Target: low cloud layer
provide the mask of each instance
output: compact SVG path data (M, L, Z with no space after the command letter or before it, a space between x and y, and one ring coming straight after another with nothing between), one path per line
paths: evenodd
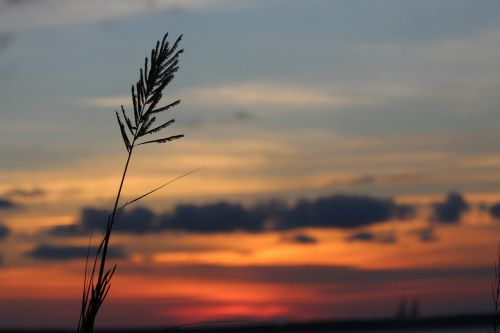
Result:
M173 266L152 267L121 267L122 274L147 274L151 276L175 276L180 278L189 279L203 276L204 281L216 281L266 283L274 283L279 285L292 284L355 283L370 289L374 284L383 283L393 283L407 280L430 279L454 279L487 278L491 277L491 268L487 266L456 268L443 268L387 269L367 269L350 266L320 265L279 265L275 266L267 265L241 266L207 265L171 265Z
M469 210L469 205L460 193L452 192L447 195L445 201L433 204L433 220L439 223L444 224L455 224L460 222L461 217L465 212Z
M431 227L427 227L425 228L424 228L412 231L411 234L417 237L421 242L426 243L434 242L439 240L438 236L436 235L435 228Z
M17 204L10 200L5 198L0 198L0 210L7 210L12 209L18 206L17 205Z
M2 240L6 238L10 233L10 229L7 227L1 224L0 225L0 240Z
M489 207L488 210L491 216L496 219L500 220L500 202L498 202Z
M4 193L5 196L10 197L14 197L31 198L40 197L46 195L47 193L44 189L38 188L27 189L23 188L14 188Z
M307 245L319 243L317 239L309 235L305 234L295 234L297 235L288 236L284 237L283 240L284 242L298 244L302 244Z
M412 217L415 210L414 206L397 204L392 200L361 196L336 195L313 200L302 200L292 206L288 206L282 203L274 201L247 208L239 204L225 203L224 202L204 205L178 205L172 212L163 214L156 214L149 209L140 207L123 213L115 225L116 232L139 234L150 232L157 232L165 230L198 233L217 233L241 231L255 233L270 231L283 231L311 227L318 227L346 229L368 226L385 222L394 218L403 219ZM49 232L54 235L63 236L79 235L94 228L103 230L109 215L109 211L93 208L84 208L77 224L68 226L59 226L52 228Z
M42 244L27 253L28 256L37 259L49 261L56 261L77 259L81 259L86 258L88 250L90 254L90 258L92 258L92 254L96 253L97 249L96 247L92 247L89 251L86 246L57 246ZM121 248L112 247L108 249L107 254L108 258L113 258L117 259L126 257Z
M354 233L347 238L348 241L353 242L371 242L387 244L392 244L397 242L397 239L394 233L376 233L364 231L362 232Z

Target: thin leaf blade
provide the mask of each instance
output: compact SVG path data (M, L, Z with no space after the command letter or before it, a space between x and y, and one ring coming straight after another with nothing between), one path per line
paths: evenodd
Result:
M129 152L131 148L130 142L126 133L124 124L123 123L117 111L116 113L117 120L120 127L121 134L125 145L127 150L127 152Z
M184 135L182 134L180 135L176 135L159 139L151 140L140 143L137 145L142 145L152 143L164 143L172 141L177 140L184 137Z

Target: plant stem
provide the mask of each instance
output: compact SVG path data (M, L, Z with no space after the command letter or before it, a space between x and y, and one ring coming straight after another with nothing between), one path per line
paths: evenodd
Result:
M102 240L102 249L101 256L97 252L94 264L99 260L99 272L96 284L95 290L93 289L90 301L88 305L87 311L81 312L85 315L81 319L81 324L78 330L80 332L89 333L93 332L94 322L100 307L103 300L102 295L105 295L106 291L104 289L104 274L108 248L112 230L116 217L118 205L131 158L135 141L135 139L128 153L128 154L115 201L112 213L107 223L106 230ZM93 272L90 278L93 279Z
M99 289L101 285L102 278L104 271L107 252L112 229L115 220L116 212L121 194L121 193L126 175L131 157L133 150L133 143L132 146L128 154L128 155L122 176L117 195L115 201L113 210L110 219L108 223L104 240L103 250L101 258L100 267L99 271L97 289Z
M134 146L152 143L164 143L182 138L184 135L176 135L144 141L144 137L160 131L173 123L173 119L157 126L153 126L156 119L155 115L179 104L179 100L162 107L155 108L162 98L162 91L174 77L178 68L179 56L184 49L176 50L182 36L178 37L171 49L167 40L168 34L165 34L162 41L158 41L155 48L151 52L151 65L148 71L148 58L145 59L144 69L140 68L140 80L131 87L132 101L135 117L131 120L123 106L121 108L122 118L117 110L116 115L123 141L126 147L128 154L112 212L108 218L107 224L92 262L92 268L89 264L90 243L92 239L92 233L90 238L86 258L81 312L78 327L78 333L89 333L93 332L94 321L105 298L111 286L110 282L116 268L116 264L111 269L106 268L106 263L110 239L114 224L118 219L125 206L142 198L162 188L171 182L166 183L120 206L119 205L121 194L128 169ZM185 175L174 180L184 177Z

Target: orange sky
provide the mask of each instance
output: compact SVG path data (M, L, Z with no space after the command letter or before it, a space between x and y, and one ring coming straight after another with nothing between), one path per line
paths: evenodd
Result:
M491 272L500 224L478 208L478 203L489 199L485 196L475 195L470 203L473 208L463 216L459 224L436 226L437 241L421 242L413 233L427 225L429 209L424 203L436 198L414 197L403 200L420 202L420 213L410 220L394 220L363 228L344 230L325 228L307 228L280 232L195 234L174 232L139 235L115 234L113 244L125 248L129 258L114 260L119 266L108 302L99 321L100 325L115 326L125 323L117 319L121 310L142 313L126 320L127 325L154 325L179 324L197 321L231 319L256 322L271 320L303 320L327 318L393 316L401 299L419 297L422 314L428 315L460 311L487 310ZM77 311L84 262L80 259L64 260L40 260L25 255L34 248L34 240L53 245L85 245L88 237L50 238L43 231L66 220L75 221L77 216L51 219L53 224L43 223L46 217L37 221L18 213L4 219L17 227L16 233L1 243L4 259L0 275L0 308L10 318L4 325L17 325L18 308L9 305L13 301L21 307L42 303L49 324L71 327L72 317L66 317L70 309ZM393 243L348 241L347 237L358 230L397 235L397 241ZM305 234L317 240L315 244L301 244L286 241L296 234ZM34 315L33 326L40 325Z

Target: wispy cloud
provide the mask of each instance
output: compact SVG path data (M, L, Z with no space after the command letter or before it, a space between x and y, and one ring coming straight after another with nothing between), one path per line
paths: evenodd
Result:
M114 96L94 97L84 98L77 101L77 104L82 105L87 107L100 108L111 108L118 109L122 105L129 105L131 102L131 97L128 95L116 95Z
M265 106L274 107L348 107L369 104L368 100L342 94L338 94L322 87L307 86L283 84L279 83L261 82L248 82L215 86L199 87L187 90L183 92L184 98L192 103L200 105L221 106L221 105L237 107L261 107Z
M104 1L94 0L80 1L42 0L8 0L6 1L0 1L0 31L7 31L22 28L30 28L42 26L55 26L110 19L130 15L152 11L165 10L170 10L178 12L187 12L195 10L202 10L242 6L243 1L211 0L108 0Z
M172 95L182 99L184 103L199 106L218 107L222 106L239 109L257 107L292 108L304 108L349 107L364 106L377 102L373 96L360 97L353 94L337 93L330 88L302 85L296 85L268 82L254 81L256 82L244 82L214 86L204 86L185 89ZM80 100L79 104L90 107L109 108L116 108L120 105L127 105L131 104L129 95L115 95L113 96L91 97Z
M11 197L34 198L43 196L47 194L47 192L45 189L39 188L25 189L27 188L13 188L4 193L5 196L10 197Z

